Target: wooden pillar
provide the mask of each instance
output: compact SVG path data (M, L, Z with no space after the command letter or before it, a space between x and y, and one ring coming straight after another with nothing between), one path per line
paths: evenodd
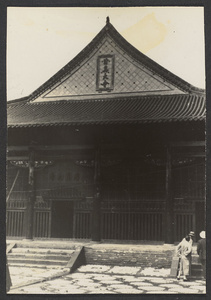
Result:
M172 165L171 150L168 146L166 156L166 212L165 210L166 217L165 222L165 226L164 231L165 229L165 242L168 243L174 243L174 217L173 208L172 189Z
M26 232L26 238L28 239L32 239L33 237L33 232L34 212L34 206L36 194L35 187L35 177L34 173L35 161L35 153L33 148L29 148L29 177L28 181L29 187L29 197L27 202L26 215L26 220L25 224Z
M100 241L101 239L101 206L100 187L100 150L98 147L95 152L95 160L94 179L94 197L93 201L92 220L92 230L91 234L93 242L94 241Z

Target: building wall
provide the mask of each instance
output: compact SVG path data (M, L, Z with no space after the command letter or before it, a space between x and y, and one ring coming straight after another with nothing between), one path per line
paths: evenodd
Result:
M101 239L112 240L165 240L165 203L166 199L165 182L165 163L162 159L155 160L150 157L137 159L120 157L115 159L105 158L101 160L100 192L101 196ZM91 238L92 224L92 212L94 192L94 172L93 159L80 159L72 160L58 160L43 168L39 168L35 171L36 191L36 201L34 205L34 236L41 237ZM174 232L175 240L179 240L190 230L199 230L198 225L205 223L203 207L205 199L205 191L204 162L201 158L181 162L174 166L172 172L173 184L172 189L173 193L172 198L174 202ZM19 175L7 205L7 236L24 236L24 217L26 213L27 201L29 197L28 168L8 166L7 180L8 194L19 169Z

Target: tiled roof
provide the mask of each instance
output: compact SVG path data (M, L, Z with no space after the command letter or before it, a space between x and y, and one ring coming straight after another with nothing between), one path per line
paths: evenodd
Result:
M185 95L175 95L147 96L130 98L108 99L72 101L39 102L35 103L23 101L15 102L8 104L8 127L28 127L45 126L72 125L87 124L142 123L170 122L181 121L188 121L205 120L205 98L203 95L187 94Z

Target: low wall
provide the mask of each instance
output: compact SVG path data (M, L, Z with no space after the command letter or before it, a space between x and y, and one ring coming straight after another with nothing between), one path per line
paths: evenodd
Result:
M142 246L142 245L129 248L128 245L124 247L124 246L115 245L115 247L99 244L100 245L86 246L85 247L86 264L90 264L114 265L123 266L136 266L143 267L166 268L170 268L171 266L172 257L174 252L175 247L172 245L165 246L167 245L157 246L159 247L153 246L153 247L148 245Z

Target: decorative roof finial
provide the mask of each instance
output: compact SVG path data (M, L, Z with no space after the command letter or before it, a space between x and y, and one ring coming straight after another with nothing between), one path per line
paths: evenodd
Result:
M106 23L107 25L110 21L109 16L107 16L106 19Z

